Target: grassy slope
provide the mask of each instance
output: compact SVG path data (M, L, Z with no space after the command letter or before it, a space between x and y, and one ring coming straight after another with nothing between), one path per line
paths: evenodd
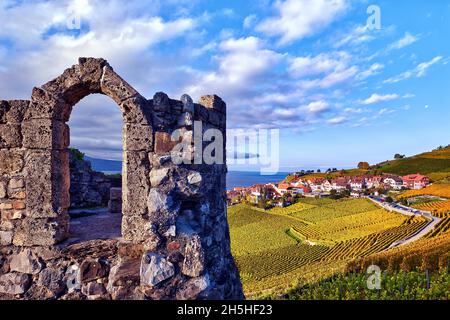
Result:
M383 172L401 175L411 174L420 172L422 174L428 175L432 179L436 181L446 179L444 178L450 177L450 148L445 148L444 150L428 152L403 159L389 161L389 162L381 166L378 170Z

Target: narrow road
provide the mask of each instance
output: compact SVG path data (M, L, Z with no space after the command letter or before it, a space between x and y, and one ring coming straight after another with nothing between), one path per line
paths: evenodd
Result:
M441 220L441 219L432 215L428 212L404 206L397 203L389 203L383 202L378 198L369 196L367 198L385 209L389 211L394 211L404 215L411 216L425 217L429 222L429 223L412 235L404 239L395 242L390 245L386 250L396 247L402 246L415 241L419 239L432 230Z

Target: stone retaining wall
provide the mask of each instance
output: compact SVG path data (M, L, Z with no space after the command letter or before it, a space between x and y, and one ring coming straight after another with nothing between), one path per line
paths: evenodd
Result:
M226 122L226 104L216 95L202 97L197 104L186 94L179 100L170 99L165 93L158 93L148 101L117 75L104 59L80 58L79 63L65 71L61 76L39 88L34 88L30 101L0 101L0 297L11 299L83 298L118 299L134 298L151 299L242 299L243 295L238 272L231 254L229 233L226 215L226 196L225 192L226 164L176 164L172 161L173 149L177 142L171 141L171 134L180 128L182 139L216 128L225 138ZM67 247L63 244L69 233L69 187L70 181L68 148L70 134L67 124L73 106L84 97L94 93L105 94L115 101L122 111L124 124L123 134L124 158L122 177L123 218L121 239L92 241ZM177 152L185 159L193 159L208 143L190 146ZM202 127L196 127L193 121L202 121ZM225 142L221 151L225 155Z

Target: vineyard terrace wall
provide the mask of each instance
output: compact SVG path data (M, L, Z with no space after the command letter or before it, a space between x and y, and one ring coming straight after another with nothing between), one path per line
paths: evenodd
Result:
M226 126L226 104L216 95L201 97L199 103L194 103L188 95L183 95L180 100L172 100L164 93L156 93L152 99L146 99L115 73L111 66L104 59L80 58L79 63L64 71L62 75L38 88L34 88L30 100L0 101L0 298L11 299L242 299L243 295L239 275L230 250L229 231L226 216L226 163L209 164L174 163L170 152L179 141L172 141L171 136L174 131L181 132L181 140L212 128L218 130L225 138ZM122 194L123 201L122 234L121 239L97 240L68 246L64 244L70 232L70 220L68 215L70 178L69 167L69 128L67 124L73 107L89 94L103 94L112 99L119 107L123 116L123 143ZM189 146L180 152L182 159L193 159L200 146ZM219 153L225 154L225 142L222 149ZM200 127L193 125L200 122Z

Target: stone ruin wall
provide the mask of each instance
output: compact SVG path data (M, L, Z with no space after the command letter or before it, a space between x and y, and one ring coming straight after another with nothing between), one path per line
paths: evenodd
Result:
M226 134L226 105L218 96L203 96L197 104L186 94L179 100L170 99L165 93L158 93L151 99L147 100L116 74L104 59L80 58L78 64L68 69L59 77L38 88L34 88L30 101L0 101L0 299L242 299L243 294L238 272L231 254L229 232L226 216L226 164L172 164L170 153L175 143L170 138L171 132L181 128L184 137L193 135L193 121L202 121L204 130L215 128ZM97 240L66 246L63 241L69 236L69 190L70 182L68 146L70 134L67 124L73 106L86 96L95 93L107 95L117 103L123 114L123 149L122 196L123 200L122 239ZM183 157L192 158L195 151L193 147L183 153Z

